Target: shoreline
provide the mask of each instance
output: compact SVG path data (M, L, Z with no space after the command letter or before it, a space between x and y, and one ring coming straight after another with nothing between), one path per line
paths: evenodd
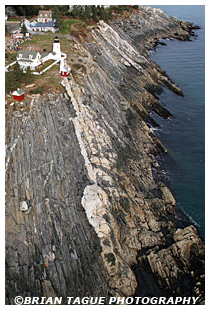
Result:
M193 213L189 214L187 210L186 212L185 206L187 209L187 203L183 203L186 204L184 207L178 193L176 193L175 188L175 184L174 180L175 176L175 170L173 170L173 177L171 173L169 173L169 178L173 179L168 182L167 180L167 185L172 191L176 197L179 202L178 203L178 207L180 211L184 216L185 222L191 224L192 224L196 227L199 232L199 235L202 240L205 241L205 239L203 227L203 219L202 221L202 225L199 221L199 224L195 219L194 221ZM170 138L166 131L165 130L164 126L167 125L168 131L172 131L171 130L170 122L167 124L161 120L161 123L157 128L161 130L158 133L158 137L162 140L167 149L168 149L169 140ZM171 157L172 159L173 154L171 154L170 157L165 155L161 156L161 161L158 161L162 168L162 163L163 161L167 162L170 170L172 165L176 165L178 163L173 163ZM167 100L169 99L167 98L164 93L164 96L158 96L160 101L164 100L167 105L167 109L168 109L172 112L171 107L172 109L172 104L168 105ZM170 116L170 120L171 119L173 123L176 122L181 122L181 118L177 119L178 118L178 114L177 113L175 117L175 112L173 109L173 116ZM179 84L179 82L178 77L176 74L177 80L177 81L182 89L183 90L187 92L187 87L186 89L182 83L184 83L183 79ZM175 47L176 43L169 42L168 46L168 50L171 54L170 49ZM190 37L194 39L190 41L193 41L198 37L198 35L197 31L195 31ZM185 102L189 99L186 99L186 101L179 101L180 105L187 103ZM156 55L154 55L154 58L152 55L152 61L156 62ZM197 26L195 26L193 30L197 29L195 30L201 29L201 27ZM165 163L163 169L168 170L168 168ZM157 44L154 50L153 50L155 54L157 51ZM176 151L174 147L173 150L171 148L170 151L171 153ZM167 53L163 52L165 54L160 54L164 57L165 57ZM167 135L168 136L167 141L165 141L165 135ZM159 123L158 117L154 119ZM172 76L172 69L170 72L170 76ZM162 134L162 130L166 133L167 134ZM160 65L162 68L162 62L161 60ZM163 49L164 52L165 47L165 45L161 50ZM164 44L167 40L163 40ZM177 126L174 130L178 130ZM169 98L170 102L172 98L172 97ZM179 177L179 172L177 177L178 179ZM173 156L173 161L175 161L174 157ZM167 94L171 94L168 91ZM175 104L176 102L176 96L175 98ZM193 203L191 200L190 204ZM184 44L184 49L185 47L185 42ZM158 57L158 62L160 58ZM189 95L187 93L186 96L188 96ZM167 70L167 67L164 68ZM153 113L152 118L154 114L155 113ZM177 178L177 182L178 184L178 180ZM194 50L194 45L193 48ZM181 60L182 62L182 57ZM166 145L167 142L167 147ZM182 176L181 179L182 181Z

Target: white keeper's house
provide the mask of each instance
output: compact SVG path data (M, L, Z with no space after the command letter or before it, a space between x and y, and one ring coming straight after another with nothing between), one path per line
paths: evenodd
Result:
M31 70L33 70L38 66L41 64L41 54L39 52L31 51L19 51L18 55L17 56L17 61L21 68L24 70L28 67L30 67Z
M53 20L52 15L52 11L50 10L40 10L38 14L38 18L37 19L38 23L48 23L52 21Z
M51 22L43 22L31 23L29 27L31 32L50 32L54 33L56 30L55 26L55 22L53 21L49 21Z

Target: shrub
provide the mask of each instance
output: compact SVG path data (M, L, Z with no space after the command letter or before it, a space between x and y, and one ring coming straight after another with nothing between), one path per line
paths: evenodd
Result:
M41 86L36 87L33 91L32 90L33 94L43 94L43 90Z

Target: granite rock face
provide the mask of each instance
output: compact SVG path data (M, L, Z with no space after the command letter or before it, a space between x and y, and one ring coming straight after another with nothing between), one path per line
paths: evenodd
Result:
M158 152L168 152L150 129L149 124L155 124L149 113L152 110L165 118L171 115L160 103L157 96L165 85L182 97L182 91L171 81L163 70L148 59L148 51L157 43L159 38L174 38L186 40L190 37L191 25L170 17L160 10L143 7L139 13L134 13L126 18L119 18L108 25L101 21L97 27L91 27L85 37L81 36L75 43L75 47L85 69L72 70L71 79L63 78L64 94L57 95L49 94L31 102L28 112L20 114L8 112L6 122L6 304L12 304L16 295L77 297L92 296L131 296L145 293L149 295L179 295L200 296L199 302L203 301L203 282L204 246L197 233L195 227L191 225L178 228L172 219L176 208L176 202L170 191L156 176L159 165L154 157ZM154 293L150 292L150 287L156 289Z

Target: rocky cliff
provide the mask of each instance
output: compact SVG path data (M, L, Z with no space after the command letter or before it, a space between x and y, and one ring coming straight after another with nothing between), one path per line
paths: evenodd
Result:
M148 52L153 48L160 38L175 38L181 40L189 40L193 26L171 17L158 9L143 7L138 11L108 23L102 22L81 32L74 39L74 50L68 61L72 69L71 79L63 78L64 94L47 94L26 104L20 112L8 108L6 118L6 304L13 304L15 295L53 297L58 296L67 297L104 296L107 300L109 296L193 296L200 297L198 303L204 300L203 285L204 246L198 235L196 228L192 225L175 225L174 214L177 209L175 200L170 191L159 178L159 165L154 157L160 152L168 152L150 129L150 125L156 124L149 114L152 110L165 118L171 115L160 103L157 96L165 85L182 97L182 91L169 78L163 70L149 59Z

